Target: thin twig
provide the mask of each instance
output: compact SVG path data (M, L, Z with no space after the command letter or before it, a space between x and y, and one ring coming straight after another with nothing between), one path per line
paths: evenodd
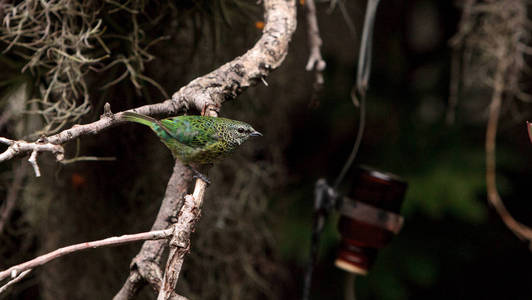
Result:
M316 9L315 5L314 0L307 0L305 2L308 37L308 41L310 52L309 58L305 69L308 71L314 70L316 75L315 84L319 85L323 85L323 75L322 73L326 66L326 62L322 58L321 52L322 38L321 40L316 13Z
M5 279L10 276L15 278L25 271L40 266L65 255L91 248L97 248L128 243L144 240L150 240L165 239L172 236L174 228L169 228L169 229L145 232L141 233L118 236L119 237L112 237L101 240L81 243L60 248L48 253L35 258L31 260L18 265L13 266L3 271L0 271L0 281Z
M1 294L7 290L10 286L20 281L28 274L33 270L31 269L29 269L21 273L13 279L9 281L4 285L1 287L0 288L0 294Z
M488 200L496 210L507 227L517 236L522 239L529 241L532 248L532 229L514 219L508 211L502 201L497 189L496 182L496 139L499 115L502 99L502 95L504 88L504 82L507 65L502 57L506 57L501 54L500 62L494 77L494 88L491 103L489 109L489 116L486 134L485 148L486 150L486 179Z
M64 150L62 146L47 142L41 140L36 142L29 142L18 140L20 141L11 140L6 138L0 137L0 142L9 145L8 149L7 149L2 153L0 153L0 162L8 160L20 155L36 151L37 152L50 152L56 155L57 160L62 160L64 157Z
M28 161L34 169L36 177L40 177L40 170L37 161L37 156L39 152L49 152L53 153L58 161L61 161L64 157L64 149L61 145L57 145L47 142L42 139L36 142L16 141L1 137L0 138L0 143L4 143L10 146L2 153L0 153L0 162L11 159L17 156L27 153L32 152Z
M32 166L34 170L36 178L41 176L40 169L37 162L37 157L38 151L35 149L34 149L31 154L28 160L28 161Z
M80 156L70 159L65 159L59 162L62 164L67 164L84 161L116 161L116 157L105 157L87 156Z

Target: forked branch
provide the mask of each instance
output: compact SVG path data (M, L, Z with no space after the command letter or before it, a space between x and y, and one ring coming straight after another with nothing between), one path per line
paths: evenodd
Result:
M177 91L171 98L160 103L138 107L129 111L151 116L172 116L184 111L194 110L207 115L217 115L223 102L234 99L246 89L263 81L270 72L280 66L287 54L289 43L296 28L296 9L295 0L264 0L265 16L265 26L261 37L255 45L247 52L206 75L199 77ZM164 286L163 299L176 299L183 298L173 293L184 257L171 255L163 278L159 263L166 244L164 240L145 242L139 255L133 260L130 275L122 288L114 299L131 299L148 282L153 288L160 289ZM42 152L50 152L56 155L56 159L61 162L64 158L62 145L84 135L97 134L106 129L121 123L121 112L113 114L107 104L104 113L98 121L83 125L76 125L57 134L42 138L36 142L18 141L0 138L0 142L5 142L9 146L0 156L0 162L9 160L17 156L32 154L30 159L38 175L37 155ZM175 168L167 187L165 198L153 227L166 228L182 204L186 189L191 177L180 162L176 162ZM59 249L29 262L11 268L0 273L5 280L15 269L15 275L66 254L96 246L92 244L84 243ZM198 180L194 194L184 198L187 203L186 210L196 221L203 198L205 184ZM179 228L186 218L180 221L182 214L171 228L152 231L162 235L149 239L164 238L175 230L188 237L194 226ZM171 253L177 253L184 249L176 232ZM106 239L101 242L101 246L113 242Z
M26 271L45 264L62 256L91 248L97 248L134 242L144 240L148 240L165 239L172 236L174 228L169 228L169 229L133 234L116 237L112 237L101 240L86 242L60 248L21 264L13 266L0 272L0 281L5 279L11 276L13 279L19 276Z

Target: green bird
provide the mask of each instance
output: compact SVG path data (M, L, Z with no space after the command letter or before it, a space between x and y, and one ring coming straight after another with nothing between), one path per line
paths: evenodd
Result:
M230 119L196 115L182 116L158 120L151 117L131 112L124 112L121 118L124 120L143 124L149 127L157 134L160 139L170 150L174 157L179 159L190 167L190 163L201 164L210 164L217 161L231 153L251 136L261 136L263 135L247 123ZM203 175L192 168L200 178L205 179Z

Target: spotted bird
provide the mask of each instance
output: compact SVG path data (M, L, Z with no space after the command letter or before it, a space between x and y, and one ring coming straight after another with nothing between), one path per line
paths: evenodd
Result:
M231 153L251 136L262 136L262 134L246 123L230 119L195 115L181 116L159 120L143 115L131 112L124 112L121 118L124 120L139 123L148 126L157 134L160 139L170 150L174 158L178 158L184 163L190 166L191 163L202 164L211 164Z

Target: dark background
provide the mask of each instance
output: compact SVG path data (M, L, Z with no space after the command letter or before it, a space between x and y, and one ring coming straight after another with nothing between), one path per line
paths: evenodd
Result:
M491 89L461 90L454 123L447 123L451 57L450 38L457 32L461 10L450 1L409 1L391 0L380 3L375 26L373 64L367 99L367 121L362 144L355 163L368 165L402 176L409 184L402 211L406 223L398 236L382 251L368 276L356 278L356 299L528 299L532 293L532 258L528 243L514 236L486 201L484 137ZM301 295L303 274L309 252L314 183L322 176L332 182L339 173L355 141L359 115L349 96L355 75L365 2L346 1L346 9L357 31L352 33L339 8L328 14L328 3L318 3L318 18L323 41L322 52L327 63L324 88L316 94L312 88L313 74L304 71L308 52L303 8L298 8L298 28L285 63L267 79L269 85L250 88L235 101L225 104L220 115L249 122L264 134L264 138L251 140L230 160L219 163L209 174L213 182L208 192L200 228L195 232L179 290L194 299L298 299ZM9 228L0 238L2 269L59 246L121 234L144 231L151 227L173 165L170 154L147 129L132 125L110 129L100 135L81 138L81 150L84 155L116 156L115 162L85 162L59 167L51 157L41 156L43 178L36 179L30 174ZM260 6L229 6L230 17L219 16L219 1L184 1L179 8L179 30L155 26L149 34L170 33L172 39L151 50L157 58L148 64L144 72L158 81L168 93L247 50L261 33L254 23L262 19ZM111 298L126 278L129 262L139 248L139 244L89 251L63 258L35 271L31 277L14 288L5 299L86 299ZM523 105L519 116L512 112L509 100L503 104L497 139L498 192L516 220L531 225L532 205L529 185L532 172L531 148L523 121L531 118L530 106ZM336 225L339 215L333 213L324 231L312 288L312 299L343 299L345 273L333 265L339 240ZM108 91L95 91L93 109L83 122L97 119L106 100L115 112L162 99L156 89L145 84L139 96L130 82L123 82ZM340 191L348 191L353 176L349 172ZM7 175L18 161L0 166ZM93 74L89 82L97 87L103 79ZM140 297L153 298L147 289ZM68 149L70 156L75 152L74 142ZM9 187L8 175L1 188Z
M460 96L454 124L447 124L445 120L448 103L451 53L448 42L456 32L461 11L449 1L385 1L380 4L375 27L373 71L367 101L367 125L363 142L356 161L398 174L408 181L409 186L402 211L406 219L404 228L389 246L381 251L374 267L368 276L356 278L357 299L527 299L532 291L529 284L532 274L529 269L531 260L528 243L520 240L507 229L493 209L487 204L485 188L484 139L489 95L482 99ZM330 182L336 177L351 149L355 137L357 114L349 100L349 86L354 80L355 66L343 63L339 48L347 48L346 37L333 34L336 24L327 23L325 15L320 18L324 41L324 52L327 63L326 83L319 108L310 112L303 110L297 116L300 126L295 131L296 147L289 147L289 164L296 174L306 174L301 180L306 183L297 200L290 207L288 220L301 219L300 227L308 230L312 185L318 177L327 177ZM503 200L517 220L530 225L531 198L527 183L531 177L530 149L522 121L511 114L506 106L502 114L502 124L498 132L497 154L499 188ZM345 274L333 266L339 237L336 228L337 218L332 217L326 230L313 287L314 299L342 299ZM309 239L304 235L297 239L286 232L283 241L284 253L301 266L305 252L297 246ZM359 8L354 8L353 15L363 16ZM355 58L355 51L343 57ZM344 77L351 72L351 82ZM481 105L476 111L471 107Z

